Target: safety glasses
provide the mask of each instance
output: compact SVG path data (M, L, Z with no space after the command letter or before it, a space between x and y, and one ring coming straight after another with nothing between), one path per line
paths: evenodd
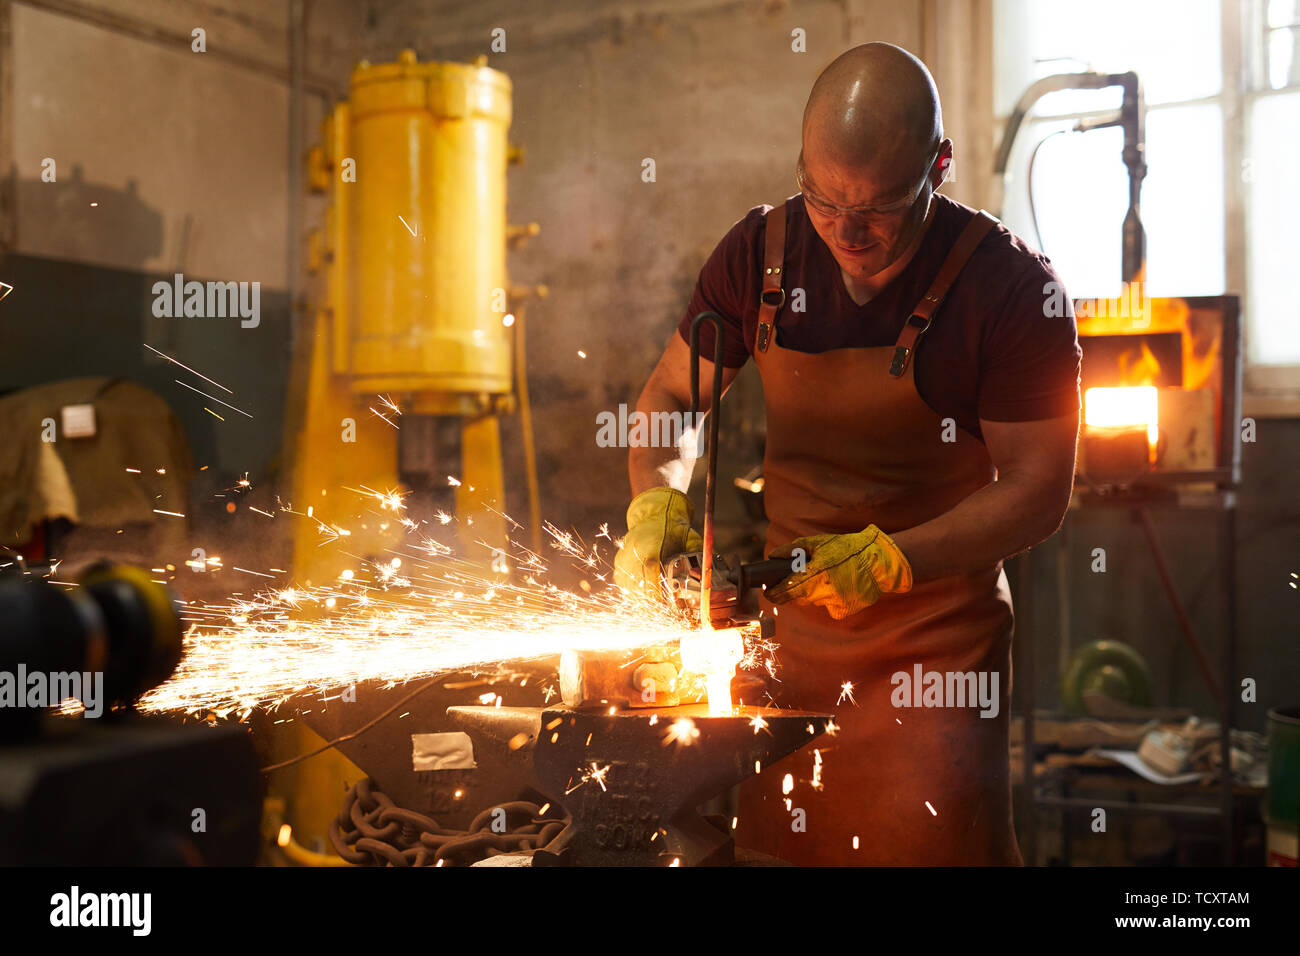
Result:
M809 185L803 163L802 151L796 167L796 182L808 206L822 215L834 218L845 216L862 219L873 219L895 216L909 209L918 198L928 180L932 169L939 156L941 146L933 155L920 182L905 196L887 203L845 207L833 203L818 195Z

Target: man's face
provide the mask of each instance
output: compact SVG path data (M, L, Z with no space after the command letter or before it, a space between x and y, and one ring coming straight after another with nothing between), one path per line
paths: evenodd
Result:
M810 221L846 274L862 282L888 268L905 252L924 227L931 196L943 178L942 169L951 154L951 142L946 140L935 150L929 151L923 160L900 161L895 158L860 166L846 166L829 159L813 142L804 144L800 181Z

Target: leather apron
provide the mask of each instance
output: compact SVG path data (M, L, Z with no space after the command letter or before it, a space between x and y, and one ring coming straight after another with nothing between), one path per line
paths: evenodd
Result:
M764 770L741 787L737 843L801 865L1021 865L1013 826L1009 758L1011 599L1001 562L996 567L917 584L908 593L884 595L875 605L838 622L817 606L763 603L765 613L776 615L777 679L771 689L778 706L832 713L839 730ZM890 535L943 514L995 477L984 443L951 424L944 442L944 423L914 387L912 354L956 274L995 219L981 213L958 241L894 347L838 349L815 355L785 349L777 342L786 206L768 212L763 305L754 353L766 404L765 502L768 519L767 551L807 534L859 532L873 523ZM915 687L918 664L921 675L960 673L984 674L997 715L982 717L979 703L956 706L956 690L939 706L921 706L923 688ZM904 690L899 674L908 675L907 707L894 705ZM782 793L786 773L794 778L793 792Z

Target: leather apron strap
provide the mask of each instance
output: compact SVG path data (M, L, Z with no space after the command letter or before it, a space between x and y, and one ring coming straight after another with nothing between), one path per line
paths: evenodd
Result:
M787 211L786 203L771 208L766 215L763 281L756 344L758 351L768 351L777 313L786 301L782 281Z
M999 220L981 209L964 228L942 264L932 284L905 323L894 348L889 374L896 378L903 375L921 337L931 325L934 314L942 303L953 282L981 241Z
M932 323L934 314L944 300L952 284L982 240L999 221L990 214L981 209L965 227L950 250L931 285L905 323L895 344L889 374L896 378L904 374L920 339ZM787 298L783 288L783 273L787 215L787 203L771 208L765 218L763 282L755 347L759 352L766 352L770 344L778 312Z

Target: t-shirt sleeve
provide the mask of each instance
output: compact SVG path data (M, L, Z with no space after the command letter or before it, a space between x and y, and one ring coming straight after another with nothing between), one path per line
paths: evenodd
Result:
M732 227L717 245L701 270L687 309L679 324L678 331L683 340L689 345L691 325L695 317L706 310L716 312L723 321L723 366L730 368L742 367L750 357L744 329L746 312L750 307L748 288L754 286L753 299L757 299L756 256L762 242L765 206L757 206ZM700 329L700 350L703 357L713 359L714 336L712 323L704 323Z
M1071 302L1058 276L1045 259L1039 259L1010 289L1004 307L982 341L978 403L979 418L991 421L1019 422L1066 416L1078 412L1081 354Z

